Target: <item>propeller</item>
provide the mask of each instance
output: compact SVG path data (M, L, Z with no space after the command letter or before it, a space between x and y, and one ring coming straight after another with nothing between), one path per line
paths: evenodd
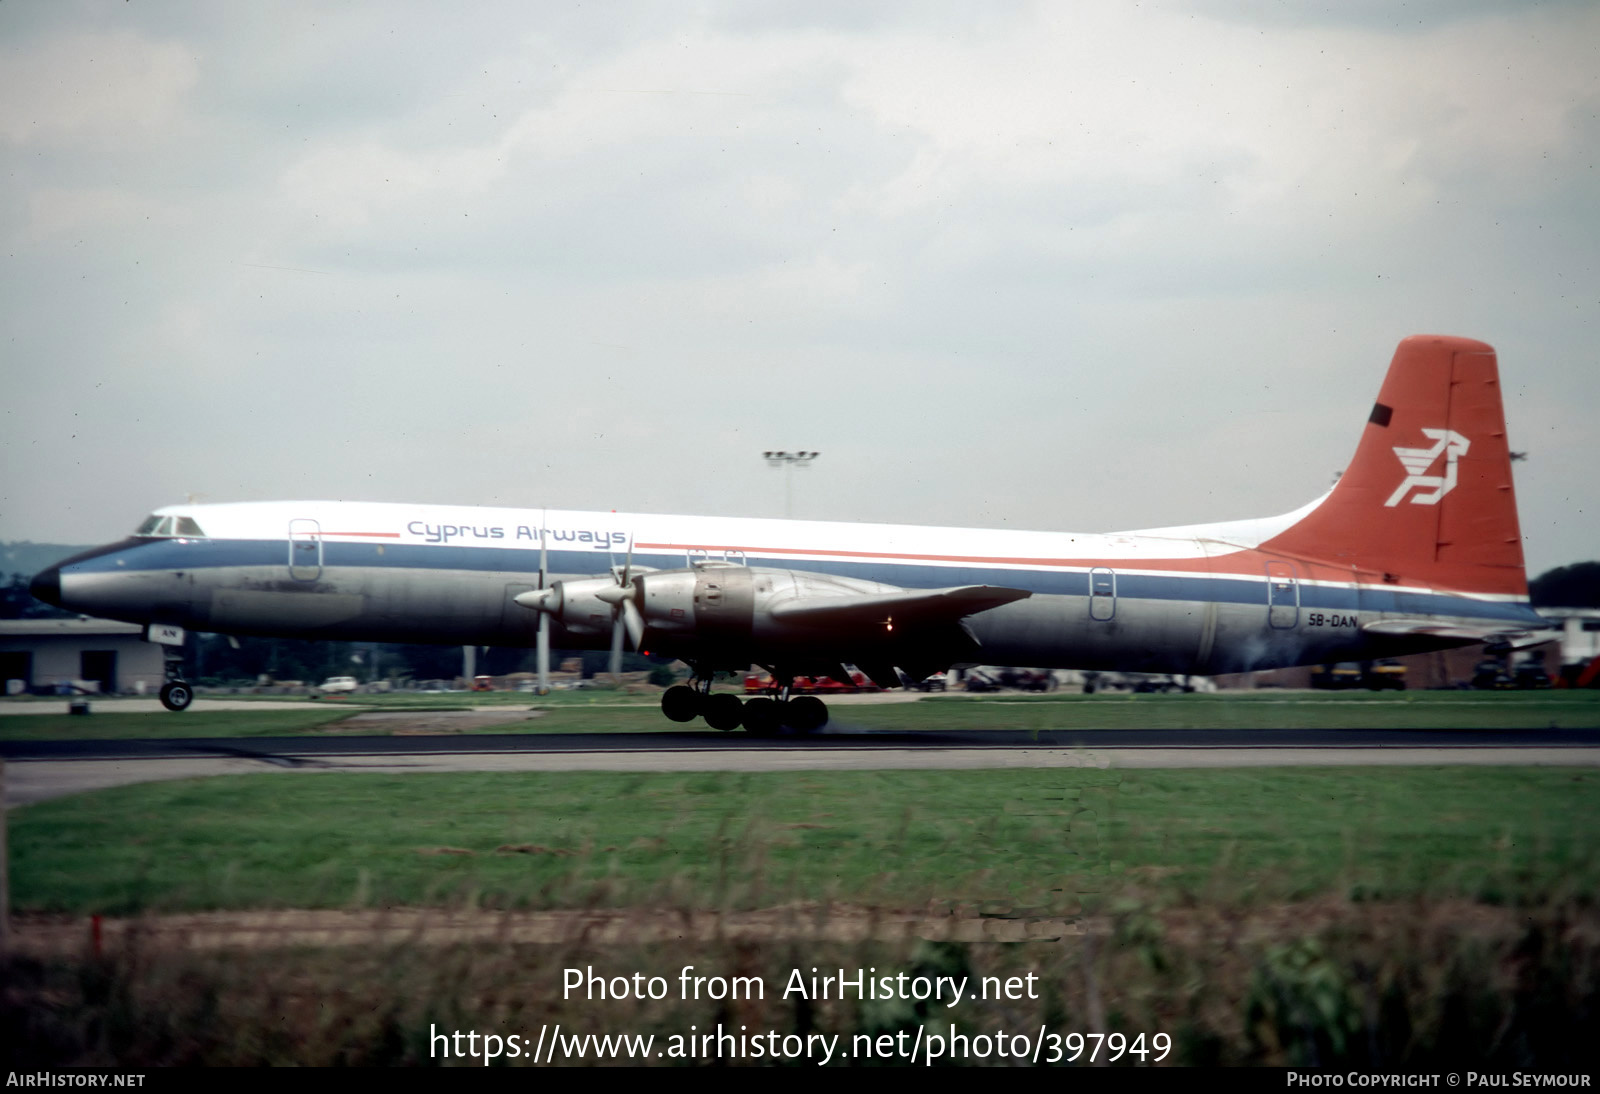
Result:
M537 693L542 696L550 693L549 673L550 667L549 629L550 625L550 614L546 611L539 611L536 651L537 683ZM540 527L540 554L538 578L538 586L540 590L546 590L548 576L545 519L541 512Z
M537 653L541 689L548 689L550 617L555 616L568 628L587 634L599 632L603 616L596 611L596 600L610 609L612 624L610 671L615 676L620 674L624 640L630 640L637 651L644 642L645 623L637 602L639 590L635 584L631 541L623 567L613 567L611 577L581 578L550 583L545 540L541 533L539 587L516 595L513 599L517 604L540 613Z
M596 598L612 606L614 614L609 670L613 678L620 677L624 634L637 652L641 648L643 641L644 623L635 601L635 590L632 584L631 573L632 544L631 539L622 570L617 573L618 586L599 590L594 594Z

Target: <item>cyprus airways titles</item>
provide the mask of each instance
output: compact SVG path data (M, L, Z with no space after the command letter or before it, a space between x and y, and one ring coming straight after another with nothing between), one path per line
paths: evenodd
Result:
M1331 492L1291 514L1265 519L1101 535L582 512L311 502L174 506L156 511L130 538L71 558L34 579L35 595L82 612L151 624L155 641L192 629L242 635L533 646L543 674L551 648L635 648L681 658L695 671L694 685L668 690L662 702L668 718L760 732L818 727L827 713L815 697L787 695L795 676L843 675L852 664L886 687L961 663L1207 674L1303 663L1364 659L1483 641L1526 642L1544 622L1529 608L1497 369L1491 347L1466 339L1419 335L1400 343L1348 468ZM776 698L745 701L708 690L713 672L767 666L781 687ZM175 671L162 696L178 710L191 692Z
M538 543L542 537L539 525L519 524L512 526L493 524L430 524L423 520L413 520L406 523L406 531L428 543L469 542L473 540L520 540ZM590 547L596 550L622 549L628 543L628 534L622 531L595 531L588 529L553 528L543 530L556 545L573 544Z

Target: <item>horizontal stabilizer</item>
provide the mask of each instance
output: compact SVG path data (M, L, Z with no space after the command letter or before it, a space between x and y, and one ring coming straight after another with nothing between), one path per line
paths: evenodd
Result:
M921 623L954 622L976 613L1029 597L1033 594L1027 590L994 586L974 585L935 590L908 590L900 592L839 597L816 597L796 598L773 605L769 612L775 620L806 626L865 625L894 621Z
M1446 623L1427 619L1389 619L1362 624L1361 630L1368 634L1396 637L1420 637L1456 639L1464 644L1477 643L1491 643L1515 650L1525 649L1555 640L1557 636L1550 631L1508 629L1487 624Z

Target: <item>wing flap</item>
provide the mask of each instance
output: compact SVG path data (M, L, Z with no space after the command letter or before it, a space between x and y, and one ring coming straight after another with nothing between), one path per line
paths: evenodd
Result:
M843 597L800 597L774 604L768 611L774 620L806 626L866 625L891 621L911 623L956 622L970 615L1030 597L1032 593L1027 590L995 586L973 585L934 590L917 590Z
M1544 631L1499 627L1489 624L1475 624L1424 619L1387 619L1364 623L1360 629L1368 634L1398 637L1427 637L1460 640L1463 644L1476 643L1493 643L1516 651L1553 641L1556 636L1549 631Z

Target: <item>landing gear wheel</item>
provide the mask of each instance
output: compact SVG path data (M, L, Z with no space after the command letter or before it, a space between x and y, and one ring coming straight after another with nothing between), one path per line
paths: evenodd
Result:
M731 731L740 727L744 715L743 704L737 696L725 693L711 695L706 698L703 709L704 719L710 727L723 731Z
M159 693L160 702L169 710L179 712L186 710L191 704L193 700L193 692L189 684L182 681L172 681L163 685Z
M702 706L701 697L694 689L683 685L677 685L667 689L662 695L661 704L662 713L669 719L681 723L690 722L700 715Z
M770 736L776 734L782 722L782 709L777 702L769 698L754 698L745 702L743 709L743 721L747 732L753 736Z
M814 696L799 696L789 701L783 714L783 722L801 733L812 733L827 723L829 716L825 702Z

